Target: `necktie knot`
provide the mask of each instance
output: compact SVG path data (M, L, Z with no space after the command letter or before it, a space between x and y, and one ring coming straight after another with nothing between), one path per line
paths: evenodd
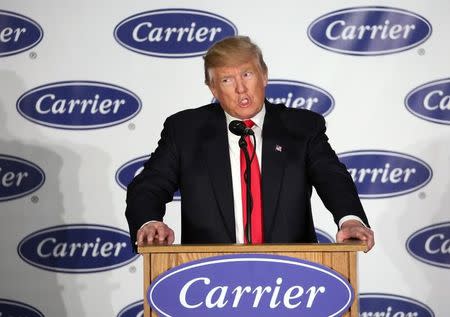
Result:
M247 128L251 128L256 124L250 119L246 120L243 121Z

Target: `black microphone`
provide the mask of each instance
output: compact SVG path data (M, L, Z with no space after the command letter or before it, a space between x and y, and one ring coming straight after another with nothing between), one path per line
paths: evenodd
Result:
M229 127L230 132L231 132L236 135L241 136L250 135L254 135L254 131L250 128L247 127L243 121L235 120L234 120L230 122Z

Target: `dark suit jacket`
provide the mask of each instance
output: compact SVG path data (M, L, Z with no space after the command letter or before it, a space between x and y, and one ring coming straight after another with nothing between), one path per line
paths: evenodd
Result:
M225 113L218 104L211 104L195 109L182 111L167 118L156 150L145 164L145 169L128 185L126 215L129 225L132 242L136 240L136 233L142 224L150 220L162 220L165 212L165 204L172 200L173 193L179 188L181 193L181 243L232 243L236 242L231 171ZM266 113L263 126L262 163L262 187L265 243L316 242L316 238L311 210L310 197L314 186L327 209L333 214L336 223L343 217L350 214L358 216L367 224L367 220L360 202L353 182L344 165L340 163L325 134L325 122L322 116L311 111L286 108L284 105L275 105L265 101ZM276 150L277 145L282 147L281 151Z

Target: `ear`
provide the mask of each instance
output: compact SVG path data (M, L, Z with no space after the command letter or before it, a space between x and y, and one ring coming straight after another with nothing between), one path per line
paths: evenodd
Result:
M266 87L268 83L268 75L267 71L264 75L264 77L263 81L264 87Z

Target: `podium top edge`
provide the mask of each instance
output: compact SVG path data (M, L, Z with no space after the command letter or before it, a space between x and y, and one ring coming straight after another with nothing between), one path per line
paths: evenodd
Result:
M365 241L348 241L344 243L326 243L274 244L260 244L256 245L240 244L182 244L173 245L161 244L143 245L138 247L138 253L142 254L155 253L241 253L264 252L348 252L367 251L367 246Z

